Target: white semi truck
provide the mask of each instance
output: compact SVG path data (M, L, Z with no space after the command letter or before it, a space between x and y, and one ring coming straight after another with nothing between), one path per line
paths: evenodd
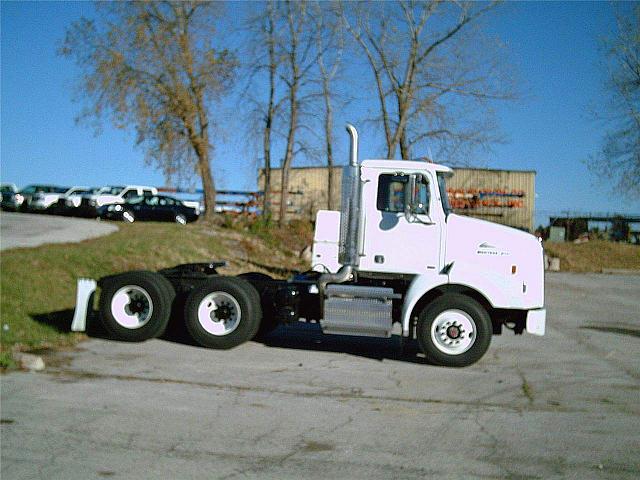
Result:
M366 160L358 164L358 133L352 125L346 125L351 138L350 161L344 172L341 212L319 211L314 238L312 269L285 280L275 280L261 273L248 273L233 277L219 275L217 270L224 262L179 265L156 272L136 271L105 277L99 281L80 279L72 330L84 330L92 307L92 294L100 286L98 315L109 333L119 340L141 341L163 334L171 315L182 315L189 333L197 343L210 348L232 348L281 324L302 320L319 323L324 333L360 336L390 337L395 323L404 338L415 338L427 359L436 365L460 367L477 362L487 350L492 336L507 328L516 333L545 334L543 249L537 238L520 230L451 213L448 203L445 180L453 174L449 167L420 161Z

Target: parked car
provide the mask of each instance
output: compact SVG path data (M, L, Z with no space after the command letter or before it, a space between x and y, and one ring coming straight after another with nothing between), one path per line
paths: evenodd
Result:
M77 210L80 215L84 216L97 217L99 208L106 205L124 204L126 202L141 196L150 195L155 195L158 193L156 188L147 186L137 186L131 185L129 186L109 186L101 188L97 193L83 195L80 206Z
M7 206L13 197L14 197L18 190L16 185L11 183L2 183L0 186L0 192L2 196L1 203L3 209L5 209L5 203Z
M97 209L99 217L104 219L121 220L131 223L135 221L169 221L181 224L185 224L197 220L198 215L195 209L184 205L182 201L172 197L161 195L148 195L146 196L140 196L123 204L113 204L101 206Z
M82 187L75 186L70 189L62 195L59 198L54 208L55 213L62 215L73 215L75 210L80 207L83 195L91 195L99 192L100 188Z
M69 188L50 185L33 184L26 187L14 194L9 194L6 203L3 195L2 208L15 211L32 211L43 210L43 205L47 205L50 200L54 198L57 200L60 194L64 193Z
M29 208L32 211L43 211L55 213L59 213L59 208L60 202L64 203L69 196L74 195L80 195L91 191L90 187L79 186L75 186L70 188L58 187L55 191L49 192L40 192L33 195Z

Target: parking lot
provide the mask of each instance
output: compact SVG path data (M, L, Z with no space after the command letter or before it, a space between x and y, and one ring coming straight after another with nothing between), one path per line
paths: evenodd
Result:
M100 223L93 220L20 213L2 212L0 216L0 246L2 250L20 247L32 247L49 243L57 243L76 242L105 235L117 231L118 227L112 224Z
M93 338L72 351L43 353L48 366L44 373L11 373L2 377L2 478L9 478L340 478L576 478L637 478L640 473L640 276L557 274L547 276L548 329L546 337L504 335L495 337L487 354L480 362L464 370L426 366L411 344L401 351L399 339L383 340L320 335L319 330L306 325L279 329L263 343L252 342L230 351L214 351L164 339L134 345Z

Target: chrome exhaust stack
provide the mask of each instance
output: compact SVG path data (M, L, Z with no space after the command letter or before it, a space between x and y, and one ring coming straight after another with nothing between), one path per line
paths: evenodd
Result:
M344 169L343 176L340 233L339 262L343 265L337 273L326 273L320 276L318 284L321 295L328 283L343 283L351 279L354 271L359 263L358 246L360 218L360 170L358 162L358 134L356 129L352 124L347 124L346 129L350 136L350 154L349 165Z

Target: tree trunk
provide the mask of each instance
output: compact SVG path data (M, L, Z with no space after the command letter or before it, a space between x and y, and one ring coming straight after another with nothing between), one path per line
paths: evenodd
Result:
M270 0L267 5L268 17L267 38L269 57L269 95L263 140L264 166L263 216L269 217L271 214L271 134L272 126L275 114L275 78L277 71L277 63L275 49L275 25L273 4Z
M327 206L329 210L333 210L335 205L335 200L333 196L334 174L333 164L332 137L331 139L332 129L332 111L329 98L325 96L326 106L325 132L328 173L327 192Z
M295 141L295 134L297 127L297 87L293 85L290 94L290 123L287 138L287 143L285 156L282 168L281 186L280 209L278 222L280 226L286 225L287 208L289 184L289 172L293 157L293 152Z
M216 193L215 184L211 172L208 151L206 151L198 155L198 169L201 177L204 195L204 203L205 207L204 218L206 220L213 220L215 217Z
M401 137L400 140L400 148L401 156L403 160L410 160L411 158L411 146L407 139L406 132L404 132Z
M263 210L262 214L267 217L270 215L271 203L271 142L270 138L271 134L271 119L267 117L263 139L264 159L264 176L263 199Z

